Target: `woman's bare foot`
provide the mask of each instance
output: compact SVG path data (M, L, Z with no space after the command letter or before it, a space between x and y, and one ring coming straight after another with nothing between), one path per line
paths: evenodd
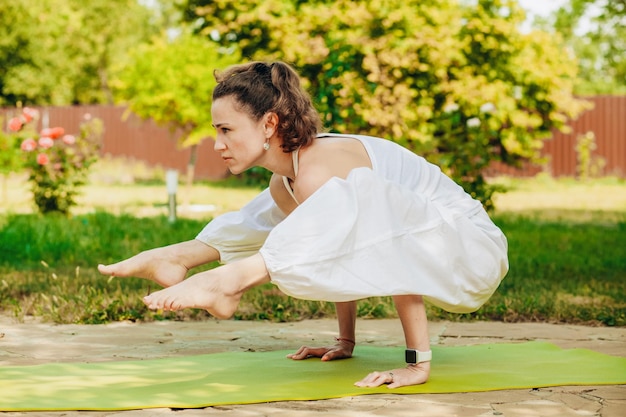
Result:
M221 318L230 318L236 310L240 299L244 292L252 287L271 281L262 256L258 253L247 258L209 270L199 273L178 284L144 297L143 302L151 309L162 309L168 311L180 310L186 308L195 308L204 309L216 317Z
M155 282L164 287L168 287L180 283L185 277L188 271L187 267L177 262L169 257L165 248L158 248L142 252L128 259L114 264L106 265L98 264L98 269L101 274L119 277L135 277L144 278Z
M167 311L175 311L187 308L193 308L204 309L214 316L223 319L230 318L236 310L243 292L232 292L225 289L221 277L215 275L215 271L205 271L205 272L197 274L175 285L151 294L143 298L144 303L152 310L161 309Z

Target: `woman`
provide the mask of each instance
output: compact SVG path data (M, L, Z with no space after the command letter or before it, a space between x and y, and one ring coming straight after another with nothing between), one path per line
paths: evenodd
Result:
M170 311L186 308L204 308L219 319L233 316L243 292L252 287L271 281L289 296L336 302L340 333L334 346L317 348L303 346L289 358L297 360L313 356L326 360L351 357L355 344L356 300L372 296L392 296L405 333L407 366L370 373L355 385L369 388L387 383L390 388L425 383L429 376L431 359L424 299L451 312L476 311L493 293L508 270L506 239L486 214L482 206L432 164L394 143L383 139L354 135L320 134L321 123L308 95L302 90L298 76L288 64L255 62L232 67L215 76L218 82L213 94L212 117L216 131L215 148L234 175L257 165L272 171L269 187L238 212L228 213L211 221L193 240L143 252L122 262L98 268L103 275L144 277L167 288L143 298L149 308ZM189 268L220 259L223 265L184 279Z

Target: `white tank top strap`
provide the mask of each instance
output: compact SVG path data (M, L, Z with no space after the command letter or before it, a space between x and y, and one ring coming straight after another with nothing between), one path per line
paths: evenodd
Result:
M298 205L299 203L295 195L293 189L289 181L289 177L283 176L283 182L284 184L286 189L291 196ZM298 158L299 148L292 152L292 159L294 171L294 180L296 176L297 178L298 172Z
M297 178L299 167L298 168L299 163L299 152L300 148L298 148L293 152L292 153L292 159L294 171L294 180L296 176Z

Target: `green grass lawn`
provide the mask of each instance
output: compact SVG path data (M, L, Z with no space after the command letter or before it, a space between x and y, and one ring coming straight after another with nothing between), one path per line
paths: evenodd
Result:
M210 218L222 212L238 208L257 193L257 189L226 187L222 184L198 184L182 191L178 201L185 200L175 224L168 223L165 188L162 184L142 185L93 185L86 188L80 207L73 217L41 216L31 212L28 193L21 178L11 178L8 184L0 218L0 313L12 315L19 319L30 316L57 323L99 323L121 320L199 319L209 317L206 312L195 310L164 314L148 311L140 300L157 286L141 279L110 279L97 274L96 264L117 261L145 249L193 238ZM447 313L434 307L429 307L430 319L466 320L538 321L626 326L626 184L614 178L581 183L571 180L556 180L540 177L529 180L498 179L511 190L497 197L494 221L502 228L509 240L510 271L491 300L476 313L461 315ZM245 295L235 318L242 319L285 321L335 316L332 303L302 301L285 296L269 284L252 290ZM359 317L375 318L395 316L393 305L387 296L359 301Z

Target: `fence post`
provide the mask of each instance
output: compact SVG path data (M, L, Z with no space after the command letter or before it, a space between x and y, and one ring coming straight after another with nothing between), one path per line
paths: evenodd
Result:
M168 194L169 200L168 204L169 210L169 222L174 223L177 217L176 212L176 195L178 183L178 171L170 169L166 171L166 186Z

